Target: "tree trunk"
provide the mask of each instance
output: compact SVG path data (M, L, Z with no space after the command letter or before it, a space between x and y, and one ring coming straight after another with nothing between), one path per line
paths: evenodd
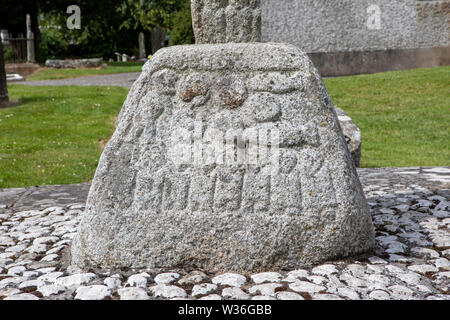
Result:
M9 100L7 87L5 67L3 53L3 46L1 40L0 41L0 104L7 103Z
M34 44L35 56L37 60L39 56L39 52L41 36L39 27L38 12L36 7L31 13L31 17L32 29L34 36Z

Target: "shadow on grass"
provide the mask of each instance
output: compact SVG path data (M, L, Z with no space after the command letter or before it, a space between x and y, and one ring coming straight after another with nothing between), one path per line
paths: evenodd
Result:
M42 102L47 101L51 99L50 97L42 96L22 96L24 97L20 97L18 101L18 104L21 105L38 102Z
M11 99L8 101L0 101L0 109L14 107L19 106L21 104L20 101L14 100L15 99Z

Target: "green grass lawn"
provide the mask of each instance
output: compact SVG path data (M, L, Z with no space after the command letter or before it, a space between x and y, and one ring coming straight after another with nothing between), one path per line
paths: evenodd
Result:
M343 109L355 122L361 128L363 140L361 167L450 166L450 66L426 69L420 69L346 77L324 79L335 106Z
M108 63L108 67L103 69L62 69L46 68L39 70L35 73L29 76L27 80L51 80L71 78L84 76L97 75L112 74L116 73L139 72L142 70L143 63L135 62L111 62L113 63Z
M127 94L127 89L115 87L35 87L12 85L9 89L11 98L19 100L20 105L15 107L0 109L0 188L28 186L78 183L90 180L96 168L101 151L100 142L109 138L114 129L114 117L116 117Z
M19 101L21 105L0 110L0 188L39 185L79 183L92 180L101 152L100 143L110 137L114 129L113 119L117 116L128 90L115 87L34 87L11 85L9 89L11 98ZM441 68L423 69L358 76L324 79L335 105L346 111L363 131L362 167L413 166L450 166L450 145L450 66Z

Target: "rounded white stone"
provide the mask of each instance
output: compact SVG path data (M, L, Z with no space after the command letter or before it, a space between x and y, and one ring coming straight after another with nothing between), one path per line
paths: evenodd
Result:
M104 280L103 282L109 289L114 290L120 287L122 282L121 281L121 280L116 277L109 277L105 279Z
M45 285L45 282L41 280L28 280L21 283L20 282L19 289L25 288L28 287L36 286L34 287L40 287Z
M47 255L40 260L41 261L53 261L57 259L58 259L59 255L57 254L49 254Z
M434 273L439 271L439 269L432 265L426 264L422 264L420 265L414 265L408 266L408 269L422 274L430 273Z
M340 272L339 271L335 265L327 264L325 265L321 265L316 267L312 269L312 273L315 274L325 276L333 274Z
M276 272L263 272L265 273L260 273L252 275L251 277L252 281L256 284L259 284L267 282L278 282L282 277L282 275Z
M342 298L336 295L332 294L313 294L312 299L315 300L343 300Z
M401 281L405 282L409 285L413 285L418 284L421 278L422 277L418 274L410 271L411 272L408 272L396 274L396 277L400 279Z
M75 301L76 300L102 300L106 298L107 297L111 296L111 292L108 287L107 287L103 285L92 285L90 286L80 286L76 291Z
M22 282L27 280L27 278L23 277L18 277L12 276L14 277L10 277L0 280L0 289L2 289L8 286L13 285L17 285L21 283Z
M41 292L44 297L48 297L52 295L57 294L66 290L66 287L59 285L52 284L48 285L45 285L38 287L37 291Z
M19 294L11 295L5 298L4 300L38 300L40 299L36 296L32 294L26 293L23 293Z
M249 288L248 290L250 294L259 294L265 296L274 296L275 294L275 290L280 287L282 287L282 285L281 284L273 283L264 283L262 284L256 285Z
M193 271L188 274L180 279L178 282L179 285L188 285L197 284L202 282L208 280L208 276L204 273L200 271Z
M222 297L220 295L216 294L213 294L209 295L199 298L199 300L222 300Z
M125 287L127 288L122 288L118 290L118 293L120 297L120 300L149 300L150 298L144 289L136 287Z
M187 297L185 290L179 287L172 285L158 284L150 288L150 290L156 298L157 297L170 298L183 297L181 298Z
M327 282L327 278L326 278L322 276L308 276L307 279L309 281L319 285L325 284Z
M38 272L34 271L25 271L21 274L26 278L29 278L38 276L39 274Z
M8 296L18 294L22 291L15 288L6 288L4 289L0 289L0 296L6 297Z
M155 283L160 284L169 284L180 278L180 275L177 273L161 273L163 274L158 274L154 279Z
M150 276L146 273L142 273L140 274L136 274L129 277L127 281L127 284L132 287L146 287L147 285L148 279Z
M413 299L414 291L404 286L400 285L396 285L388 287L388 290L392 293L392 297L396 299L400 299L405 300Z
M304 300L304 298L302 296L298 294L293 292L283 291L284 292L279 292L276 294L276 298L279 300Z
M11 246L15 245L15 241L11 238L7 236L0 236L0 246Z
M372 291L369 295L370 300L371 299L378 300L386 300L390 299L390 295L386 292L381 290L374 290L376 291Z
M227 287L222 290L222 296L225 298L229 298L237 300L246 300L250 299L250 296L247 294L241 289L237 287Z
M257 295L259 296L255 296L250 299L252 300L277 300L274 297L265 295Z
M297 292L317 293L326 290L326 287L304 281L296 281L298 282L291 283L289 284L289 288Z
M39 280L43 280L43 281L52 283L55 282L56 279L60 277L65 273L61 272L55 271L57 272L50 272L42 275L37 278Z
M448 259L444 258L440 258L432 261L436 267L436 268L446 270L450 270L450 261Z
M345 297L351 300L358 300L360 299L360 295L354 290L350 288L347 287L337 288L337 293L341 296Z
M205 284L199 284L194 286L192 290L192 296L196 297L197 296L207 295L208 294L213 291L217 289L217 285L208 283L203 283Z
M79 273L81 274L76 274L64 277L60 277L55 280L55 284L60 285L67 287L77 286L88 283L93 280L96 276L95 274L91 273Z
M240 287L246 283L246 277L243 276L239 274L231 273L226 273L212 278L212 282L215 284L221 285L223 286Z
M24 272L25 270L26 272L26 267L22 266L17 266L9 268L7 274L10 275L18 275Z
M365 274L366 270L365 266L364 266L357 264L349 264L348 266L347 264L345 271L349 271L353 276L358 277L359 277Z
M282 281L289 282L294 282L299 280L299 278L304 278L308 277L309 273L307 270L300 269L298 270L290 271L287 275L287 277Z
M60 240L59 239L58 237L50 236L46 236L48 237L43 237L37 238L33 241L33 245L50 244L52 244Z

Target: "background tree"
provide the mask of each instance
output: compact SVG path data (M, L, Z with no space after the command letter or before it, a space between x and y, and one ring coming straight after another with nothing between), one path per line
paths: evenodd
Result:
M170 38L169 45L178 45L191 44L195 43L195 38L192 25L191 6L191 0L184 0L184 3L180 10L175 13L171 18L170 24L171 28L169 32L170 34Z
M4 66L3 49L2 42L0 39L0 106L6 105L7 104L9 100L7 86L6 77L5 64Z
M26 33L25 26L25 15L30 13L32 20L32 26L35 37L36 59L41 63L50 58L101 57L105 59L115 58L114 52L125 53L138 56L138 32L144 32L147 39L149 39L151 30L156 26L162 27L174 40L170 44L193 43L193 35L190 18L190 0L143 0L141 5L139 0L39 0L17 0L15 1L4 1L0 7L0 29L6 29L15 36ZM77 4L81 10L81 30L70 30L66 28L66 21L69 16L66 12L67 6ZM151 41L146 41L148 51Z

